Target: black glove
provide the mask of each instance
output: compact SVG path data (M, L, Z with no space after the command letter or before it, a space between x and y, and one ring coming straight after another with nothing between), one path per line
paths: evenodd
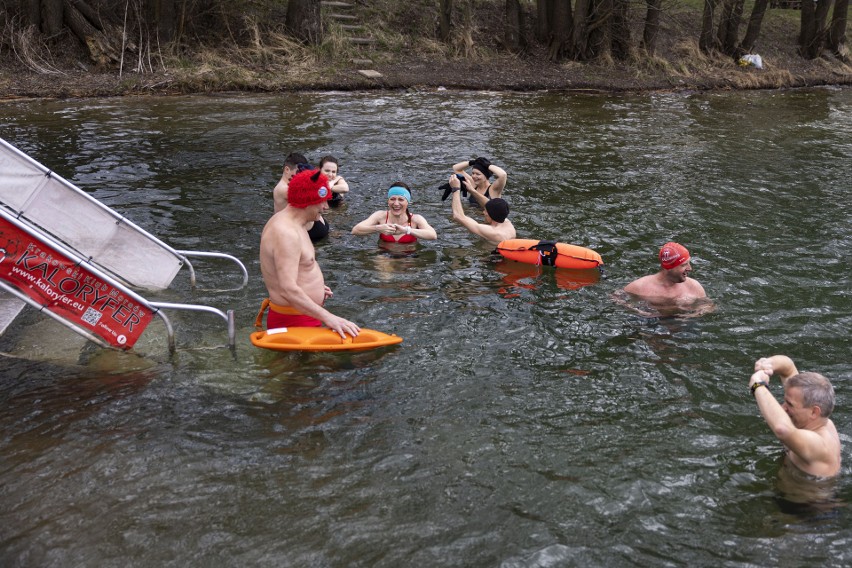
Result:
M444 190L441 200L444 201L449 197L454 190L448 182L439 186L439 190ZM456 174L460 181L462 194L466 198L468 194L467 189L467 183L463 176L459 174Z

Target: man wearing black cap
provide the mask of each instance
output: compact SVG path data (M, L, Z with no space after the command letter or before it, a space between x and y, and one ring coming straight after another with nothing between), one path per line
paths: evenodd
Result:
M450 177L449 183L452 193L452 201L453 219L465 227L472 233L479 236L496 245L505 240L514 239L516 235L515 228L508 219L509 209L507 202L500 198L493 198L487 201L484 206L485 220L487 224L480 224L466 215L461 200L459 192L461 188L461 182L455 174Z

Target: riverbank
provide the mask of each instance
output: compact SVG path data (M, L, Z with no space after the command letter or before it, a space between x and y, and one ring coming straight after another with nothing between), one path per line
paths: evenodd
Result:
M667 15L655 57L634 57L629 60L586 63L549 61L543 46L531 46L520 56L491 48L472 49L464 57L447 47L421 37L406 44L378 45L360 52L349 48L312 51L289 44L238 50L232 48L208 49L178 58L159 54L148 61L143 70L132 70L129 61L120 69L89 69L78 47L68 45L37 71L7 51L0 58L0 99L92 97L135 95L160 95L227 92L281 92L310 90L455 89L534 91L543 90L611 92L676 91L791 88L830 85L852 85L852 66L830 56L808 61L797 54L798 12L790 10L769 10L765 18L757 53L762 57L763 69L739 65L728 57L702 55L697 46L699 15L687 9Z

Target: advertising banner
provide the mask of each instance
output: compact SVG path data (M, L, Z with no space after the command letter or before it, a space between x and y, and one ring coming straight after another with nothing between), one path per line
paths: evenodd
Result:
M0 278L13 285L50 311L100 337L112 346L122 349L130 349L151 321L153 315L147 306L94 274L84 266L78 265L52 247L40 241L5 218L0 217Z

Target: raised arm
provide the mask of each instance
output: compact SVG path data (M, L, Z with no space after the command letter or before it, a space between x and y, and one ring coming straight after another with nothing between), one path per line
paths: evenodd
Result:
M469 160L464 160L460 162L453 165L453 171L457 173L462 173L471 165L471 161Z
M830 461L830 451L822 437L814 431L796 427L783 407L775 398L768 388L759 386L752 391L761 414L772 431L776 436L795 456L795 460L806 466L812 466L817 463ZM749 383L750 387L760 382L768 383L769 375L763 370L758 370L751 377Z
M764 371L767 376L766 380L769 381L769 377L774 374L778 375L783 387L787 380L799 373L792 359L784 355L774 355L769 357L759 359L755 362L754 371Z
M507 172L498 166L491 164L488 170L496 177L489 188L490 198L500 198L507 182Z
M458 189L460 185L458 179L451 175L450 185L454 190L452 196L452 205L453 219L464 227L470 232L491 241L499 242L500 238L495 241L495 233L492 227L479 223L466 215L461 201L460 192Z

